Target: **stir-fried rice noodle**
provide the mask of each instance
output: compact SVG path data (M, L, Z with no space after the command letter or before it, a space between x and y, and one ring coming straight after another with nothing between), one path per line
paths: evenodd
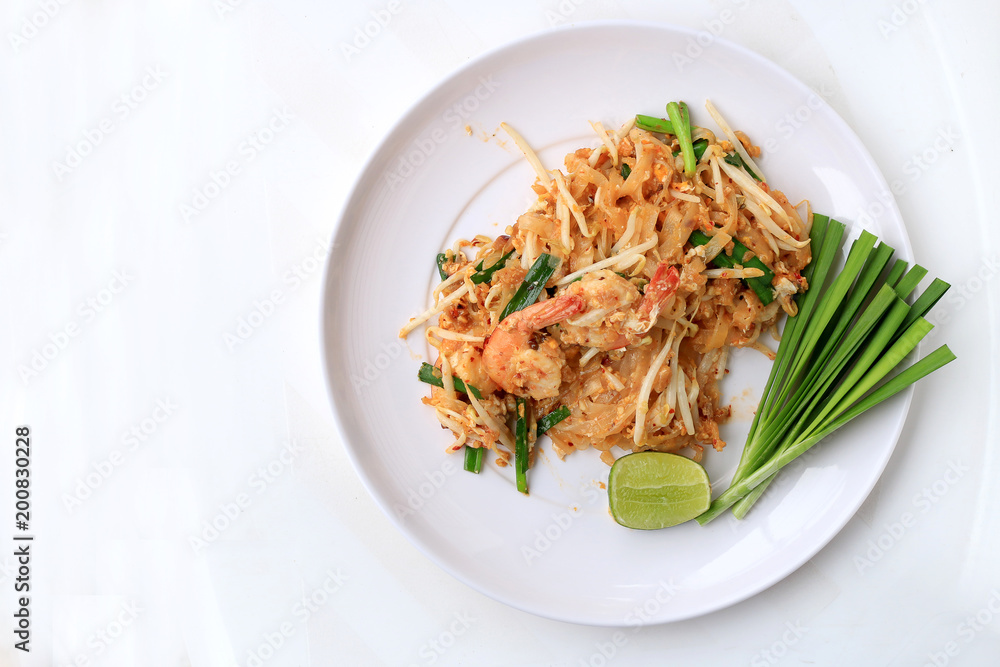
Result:
M566 156L562 170L547 171L522 137L505 125L535 170L537 202L500 236L458 240L446 253L443 269L449 276L435 290L431 307L402 328L403 337L424 323L426 340L437 352L436 366L443 371L444 388L433 387L425 401L452 436L449 452L466 446L493 449L498 465L508 465L514 446L511 424L516 396L527 398L532 421L566 405L571 415L547 431L558 456L594 447L609 464L617 452L649 450L684 453L700 461L704 447L724 448L718 429L731 410L720 404L718 382L724 374L730 347L749 347L768 353L760 334L777 335L776 321L782 312L795 313L793 297L807 286L800 272L811 261L808 237L812 217L806 201L793 207L785 196L723 158L735 152L755 169L760 150L725 124L722 140L704 128L694 128L694 137L710 141L692 180L685 177L675 138L638 129L633 121L614 132L595 122L596 148L582 148ZM554 301L545 308L536 305L509 316L500 326L500 314L542 252L561 260L538 301ZM734 239L747 247L774 273L774 300L766 307L745 281L763 274L753 267L720 268L710 263L719 253L732 254ZM486 282L474 283L471 276L513 250L508 260ZM452 375L478 390L482 399L456 390ZM695 229L712 238L699 248L688 240Z

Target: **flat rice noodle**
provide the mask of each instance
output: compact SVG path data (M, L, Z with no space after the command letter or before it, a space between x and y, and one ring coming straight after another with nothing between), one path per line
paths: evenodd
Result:
M746 331L754 324L763 308L763 305L757 296L750 290L743 290L737 298L735 307L732 314L732 325L742 331Z
M595 218L603 228L608 230L612 233L614 238L619 238L626 228L629 215L629 211L625 208L617 205L617 198L613 195L616 191L615 181L621 182L621 176L612 173L609 186L601 188L594 201L594 207L598 214Z
M774 253L763 234L754 226L750 224L740 224L737 239L749 249L767 266L772 266L776 258Z
M573 172L573 186L588 185L592 185L595 187L607 187L610 179L601 172L589 166L589 164L585 164ZM578 193L572 192L575 196L579 197Z
M600 397L606 397L607 402L598 402L587 397L576 396L572 393L562 397L564 404L581 406L581 414L579 420L574 416L573 424L559 432L594 438L603 438L620 432L634 421L635 407L639 389L652 360L654 349L658 349L658 343L654 343L630 349L623 354L621 359L611 362L611 369L622 379L627 389L623 392L608 392ZM586 385L591 373L596 375L600 373L600 369L594 369L583 375L576 386L578 392L581 385Z
M667 209L661 230L659 234L659 252L662 260L674 264L682 263L684 256L683 246L688 240L692 231L699 227L702 220L707 220L707 216L703 214L701 205L693 202L685 202L679 201L678 204Z
M595 253L595 249L592 244L575 244L573 249L570 254L568 265L568 273L572 273L591 265L596 262Z
M644 203L645 201L642 192L642 186L644 182L652 176L651 168L654 156L654 149L652 144L647 142L643 147L642 154L636 162L631 171L628 177L618 190L617 195L619 199L623 197L630 197L638 203Z
M693 341L696 350L701 353L707 353L713 350L720 349L727 341L732 324L730 314L723 309L718 309L712 323L699 322L700 328Z
M520 216L517 221L519 229L523 232L533 232L543 239L558 238L560 234L559 222L536 212L528 212Z

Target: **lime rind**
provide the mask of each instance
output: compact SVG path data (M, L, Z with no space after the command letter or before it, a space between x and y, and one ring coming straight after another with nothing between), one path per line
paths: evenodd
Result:
M639 452L624 456L616 461L609 475L608 489L610 510L614 519L623 526L636 529L651 530L678 525L693 519L708 509L711 501L711 488L707 474L701 465L682 456L659 452Z

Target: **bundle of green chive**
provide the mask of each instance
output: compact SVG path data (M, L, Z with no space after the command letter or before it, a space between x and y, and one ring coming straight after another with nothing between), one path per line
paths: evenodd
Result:
M844 240L846 225L822 215L814 215L811 233L812 261L803 274L812 287L797 297L798 316L789 318L737 470L729 487L697 520L704 525L731 507L736 518L743 518L781 469L838 428L956 358L948 347L943 346L886 380L933 327L924 316L951 286L936 278L910 306L906 302L928 271L899 259L885 272L894 250L865 230L853 244L843 269L838 275L831 269ZM642 129L676 136L688 178L692 177L708 143L693 142L688 106L682 101L667 104L668 119L636 115L636 125ZM773 273L740 242L734 240L731 254L721 253L711 262L720 269L739 265L761 269L765 275L744 280L766 306L773 301ZM750 170L736 152L722 158L760 182L761 178ZM690 237L692 245L705 245L711 237L697 230Z
M845 225L822 215L814 215L811 237L812 262L803 273L811 287L797 298L798 315L788 318L772 368L747 439L740 462L730 485L697 520L704 525L731 507L736 518L743 518L780 470L843 425L956 358L945 344L888 379L933 327L924 316L950 286L937 278L910 305L906 302L928 271L899 259L886 271L894 250L865 230L852 244L843 269L837 274L832 267L844 241Z

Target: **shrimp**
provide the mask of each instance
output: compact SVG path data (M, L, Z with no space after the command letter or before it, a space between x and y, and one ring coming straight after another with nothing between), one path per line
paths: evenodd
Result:
M561 339L563 343L581 345L604 350L617 349L638 343L655 323L660 313L675 295L680 281L680 275L676 267L661 262L641 299L638 289L627 280L608 270L597 271L586 275L578 282L570 284L564 294L581 296L587 304L586 312L576 319L565 322L561 327Z
M465 342L445 339L441 341L441 345L439 357L435 365L440 368L442 364L440 356L447 356L452 374L478 389L483 396L494 393L497 389L496 385L482 367L483 346Z
M502 321L486 339L483 350L482 364L490 378L506 392L536 399L550 398L558 396L565 356L557 341L542 334L541 330L583 311L585 307L585 301L579 296L565 294L558 297L532 305L510 315Z

